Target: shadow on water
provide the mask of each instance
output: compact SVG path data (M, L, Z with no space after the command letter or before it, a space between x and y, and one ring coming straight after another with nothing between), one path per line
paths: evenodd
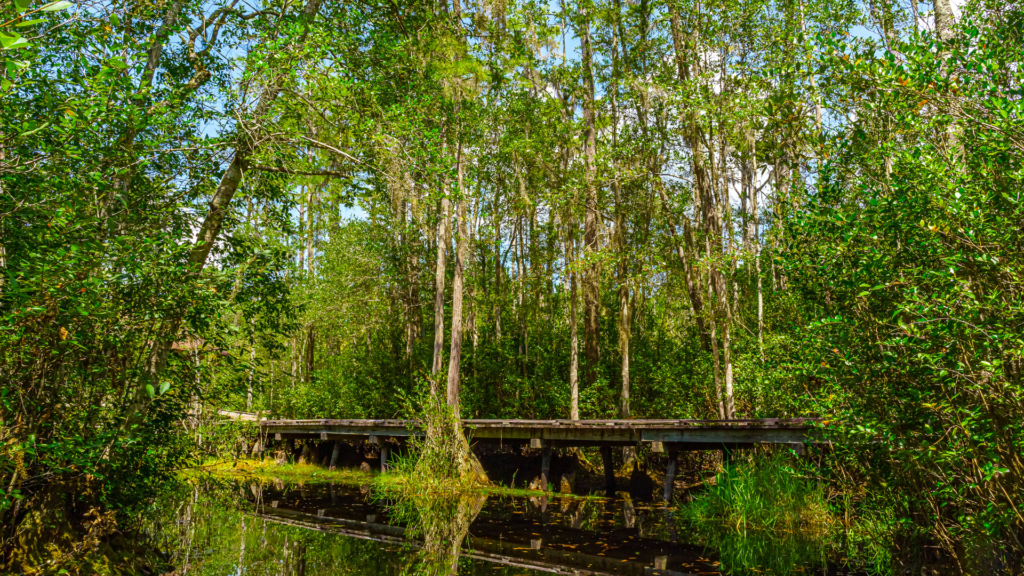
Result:
M634 503L625 493L613 499L492 496L482 493L375 494L372 488L337 484L301 485L246 483L226 484L203 480L176 499L164 500L150 525L151 535L171 554L178 576L236 574L301 576L319 574L514 575L537 574L607 575L786 574L845 574L849 572L824 564L811 541L774 549L782 554L769 566L728 561L728 556L751 556L750 546L758 547L757 558L773 556L771 541L748 542L745 549L737 539L717 541L725 547L719 552L694 542L705 541L676 524L671 509ZM736 566L749 566L751 570L736 570Z

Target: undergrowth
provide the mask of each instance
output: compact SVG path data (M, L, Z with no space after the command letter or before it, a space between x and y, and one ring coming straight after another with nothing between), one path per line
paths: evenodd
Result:
M826 533L836 521L829 506L829 496L821 483L804 475L783 457L777 456L771 460L759 462L755 460L726 466L725 470L716 477L716 482L694 498L681 510L682 518L695 523L717 523L740 531L752 529L783 532Z
M825 481L815 476L813 467L780 454L768 457L751 457L729 465L703 490L679 508L678 518L701 543L717 549L727 573L744 573L755 569L767 573L788 573L798 567L824 567L830 562L853 565L871 574L893 574L896 570L894 544L898 532L895 513L862 493L857 501L832 489Z

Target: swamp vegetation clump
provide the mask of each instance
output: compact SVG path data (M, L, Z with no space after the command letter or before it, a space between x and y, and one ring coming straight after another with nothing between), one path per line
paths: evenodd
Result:
M830 506L830 495L821 479L803 475L797 466L786 457L777 456L773 458L754 458L741 462L731 462L681 509L681 518L693 523L713 523L738 532L754 530L782 533L806 533L812 536L827 534L837 521Z
M889 499L859 491L839 492L835 482L822 475L819 466L782 454L760 454L736 458L702 488L680 502L677 518L704 543L718 550L729 573L742 573L754 569L786 573L794 566L817 565L823 567L840 562L875 575L885 576L903 573L906 565L924 565L929 559L919 552L916 557L899 554L899 546L920 551L923 532L912 524L899 522L900 515Z

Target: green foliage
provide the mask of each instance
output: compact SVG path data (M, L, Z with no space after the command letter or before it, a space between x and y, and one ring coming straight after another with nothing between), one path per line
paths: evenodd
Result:
M742 463L731 463L715 478L714 483L696 496L682 508L682 518L694 523L714 522L740 532L751 530L794 533L824 534L835 521L830 510L828 489L819 481L806 475L781 454L771 459L761 458Z
M28 10L43 22L23 22L47 32L17 53L29 65L9 64L2 95L0 183L0 435L4 441L0 462L0 521L4 565L24 560L26 571L38 557L17 559L11 542L20 535L45 538L45 534L21 529L23 523L54 517L67 524L68 538L92 538L91 509L115 526L123 525L167 483L175 471L194 461L195 436L180 425L207 391L204 382L218 358L231 330L224 316L249 319L272 334L275 324L269 317L289 314L268 298L280 294L279 259L255 246L239 243L230 220L213 254L218 263L201 272L192 261L193 237L208 206L207 194L216 183L221 146L207 100L224 75L210 83L210 74L226 71L210 57L196 83L181 44L158 32L169 7L151 4L132 8L130 25L101 6L81 6L72 20L60 13L69 3L59 1ZM142 73L154 45L167 42L155 81ZM264 302L262 306L237 306L237 294ZM171 348L165 361L154 362L155 354L166 342ZM67 546L72 556L88 548ZM262 276L252 274L251 263L261 268ZM25 544L27 551L45 543Z
M832 56L824 60L836 78L856 78L835 91L834 98L853 103L857 119L829 137L821 153L828 160L816 193L808 196L786 228L792 243L785 255L787 270L815 320L805 332L808 378L823 385L814 398L816 409L837 419L832 431L848 474L874 489L890 490L908 500L906 521L933 528L933 534L976 570L1001 562L1007 551L1021 549L1024 431L1020 424L1024 415L1022 272L1021 184L1024 177L1024 133L1014 111L1019 108L1022 13L1017 8L965 20L955 41L941 46L928 36L915 36L885 54L826 38L822 40Z
M817 476L815 467L782 454L760 454L728 465L702 490L680 505L678 520L703 543L717 549L727 573L740 574L753 570L783 574L817 566L824 568L840 559L857 570L866 570L872 574L897 574L899 569L897 549L904 535L896 520L892 503L882 498L873 498L855 505L849 498L839 497L827 481Z

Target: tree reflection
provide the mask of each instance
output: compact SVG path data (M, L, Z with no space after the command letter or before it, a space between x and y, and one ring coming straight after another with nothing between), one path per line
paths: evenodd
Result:
M446 576L458 573L458 564L462 545L468 533L470 526L482 509L487 498L486 494L478 492L452 491L435 491L425 492L383 488L375 493L376 498L386 506L392 518L400 519L407 525L407 536L423 538L423 545L417 554L411 556L404 572L421 576Z

